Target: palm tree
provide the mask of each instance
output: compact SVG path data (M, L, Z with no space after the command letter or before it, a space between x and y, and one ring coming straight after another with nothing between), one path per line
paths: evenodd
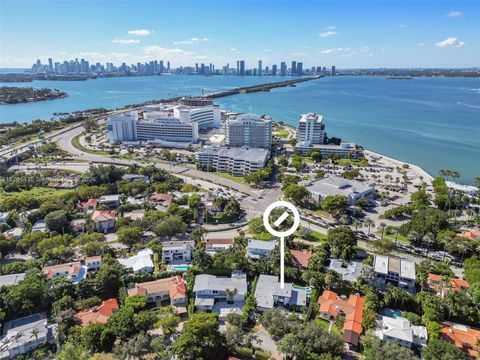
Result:
M385 223L381 222L379 225L379 227L381 234L381 238L383 238L385 230L387 226Z
M462 254L461 262L463 262L465 254L469 252L469 244L468 244L464 241L459 241L455 246L457 252Z
M365 223L365 224L368 228L368 235L370 235L371 228L375 228L375 223L371 218L367 218L364 223Z
M35 340L38 340L38 337L40 333L40 330L38 328L34 328L31 330L31 334L30 338L35 338Z
M435 238L433 234L429 232L430 233L426 233L422 238L422 242L427 245L426 249L426 253L425 255L428 259L428 255L430 247L435 243Z
M32 225L29 220L25 219L21 224L20 226L22 230L26 233L30 232L33 226Z
M233 302L233 299L238 292L239 291L235 288L233 289L226 289L226 294L228 298L228 300L229 302Z

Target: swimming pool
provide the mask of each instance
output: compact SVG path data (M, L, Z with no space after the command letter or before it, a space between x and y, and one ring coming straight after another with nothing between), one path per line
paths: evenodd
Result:
M168 270L171 271L181 272L182 271L187 271L190 267L190 265L169 265Z
M44 318L42 314L34 314L29 316L18 319L11 321L10 325L10 329L11 329L28 324L34 322L38 321Z
M384 309L383 314L388 317L395 318L401 317L401 313L403 313L399 310L390 309L386 308L388 309Z
M295 285L292 285L292 288L299 291L306 291L307 295L309 295L310 294L312 289L309 287L305 287L297 285L293 284Z

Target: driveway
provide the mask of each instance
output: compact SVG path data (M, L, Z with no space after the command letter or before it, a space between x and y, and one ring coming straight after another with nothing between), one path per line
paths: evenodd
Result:
M272 359L277 359L279 360L284 358L278 351L276 343L265 328L261 325L257 325L253 330L254 335L253 344L255 346L262 349L262 350L270 352L272 355Z

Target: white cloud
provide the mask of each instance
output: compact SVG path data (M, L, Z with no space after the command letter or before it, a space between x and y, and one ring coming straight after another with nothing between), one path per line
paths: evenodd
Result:
M442 48L451 47L459 48L463 46L464 46L465 42L461 41L454 37L450 37L442 41L436 43L435 46L438 47Z
M408 26L405 24L399 24L398 27L401 28L405 28Z
M418 43L419 48L420 47L424 47L422 46L426 45L422 42Z
M112 40L113 43L124 44L135 44L140 42L140 40L132 39L116 39Z
M239 51L237 49L232 47L231 49L230 47L230 51L236 53Z
M307 53L301 52L295 52L291 53L291 56L294 57L303 57L308 55Z
M139 29L135 30L129 30L128 33L129 35L146 36L147 36L154 32L153 31L144 29Z
M335 48L331 49L326 49L320 52L323 54L331 54L343 52L349 52L350 50L350 48Z
M459 11L452 11L448 13L445 15L448 17L459 17L463 15L463 13Z
M329 26L325 28L325 30L329 31L327 30L333 30L337 27L335 26Z
M192 52L188 52L178 48L166 48L154 45L150 45L152 46L147 46L143 49L147 55L152 55L156 57L160 57L168 55L191 55L195 54Z
M326 32L322 32L317 35L324 38L325 38L334 36L338 34L337 32L333 31L324 31Z
M201 42L209 42L210 40L210 39L205 37L203 38L193 37L187 40L177 41L174 42L175 45L186 45L197 44Z

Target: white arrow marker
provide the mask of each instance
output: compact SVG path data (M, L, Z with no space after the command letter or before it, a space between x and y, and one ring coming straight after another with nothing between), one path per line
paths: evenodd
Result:
M288 218L289 214L285 211L274 223L274 225L278 227L279 226Z

